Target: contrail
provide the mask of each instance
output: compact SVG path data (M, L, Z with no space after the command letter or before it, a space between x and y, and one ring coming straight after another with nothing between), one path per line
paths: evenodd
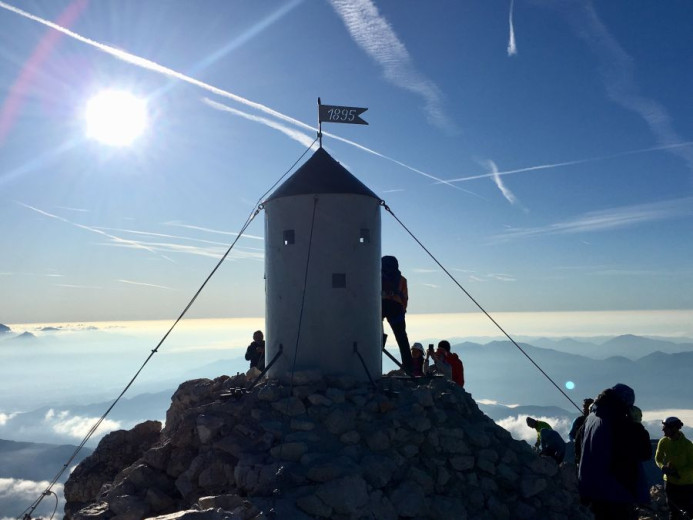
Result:
M22 10L4 2L0 1L0 7L62 33L81 42L96 48L121 60L151 71L163 74L196 86L220 96L225 97L303 128L313 130L311 126L289 116L283 114L268 107L206 83L149 60L85 37L57 24Z
M494 182L508 202L514 205L518 202L514 194L506 187L498 173L498 168L494 161L488 160L486 163L492 173L491 173Z
M411 91L424 99L429 121L440 128L451 130L454 126L441 107L441 91L434 83L415 68L413 61L403 42L399 38L392 27L371 0L329 0L332 6L342 20L354 41L382 68L385 78L397 87Z
M65 218L58 216L37 208L21 202L17 202L19 205L43 215L69 224L74 226L106 237L119 244L124 244L137 249L143 249L151 253L161 257L171 262L174 262L169 258L160 254L156 251L136 241L125 239L110 234L98 229L73 222Z
M168 76L198 87L212 93L232 100L307 130L317 132L317 128L311 126L301 121L281 113L266 106L203 82L149 60L99 42L92 40L54 23L34 15L4 2L0 1L0 7L62 33L81 42L96 48L121 60L139 67ZM469 194L480 197L477 193L462 189L443 179L439 178L354 142L324 131L323 134L377 156L387 160L421 175Z
M311 146L315 140L304 133L293 128L290 128L280 123L261 116L252 115L212 100L208 98L203 98L202 102L213 108L221 111L228 112L243 118L265 125L281 132L290 138L300 143L305 147Z
M507 51L508 56L513 56L517 54L517 50L515 38L513 19L514 4L514 0L510 0L509 17L509 40L508 44Z
M118 282L131 285L142 286L147 287L158 288L168 290L176 290L169 287L160 285L142 282L137 282L123 279L119 279Z
M607 95L616 103L622 107L635 113L645 121L659 144L666 145L681 140L673 126L671 117L665 106L641 93L635 75L634 60L611 33L599 17L593 6L586 2L578 2L579 9L575 9L565 13L577 36L585 41L592 49L599 61L599 67ZM685 161L689 169L693 171L693 152L686 150L674 150L674 154Z
M220 103L211 100L207 98L203 98L203 102L209 106L218 110L225 111L254 121L271 127L284 133L293 139L304 144L305 134L287 128L277 123L261 117L248 114ZM348 139L323 131L323 135L345 143L355 147L361 150L387 160L430 179L434 180L439 184L445 184L453 188L475 196L480 197L479 195L471 191L462 189L447 181L415 168ZM309 140L305 145L311 144L312 140ZM317 128L310 129L317 131Z
M685 142L677 143L636 150L632 150L606 156L554 163L527 167L511 170L500 171L493 173L487 173L470 176L448 179L447 183L463 182L473 180L491 177L495 175L499 176L555 168L566 166L576 165L602 161L627 156L652 152L693 146L693 141L687 141Z

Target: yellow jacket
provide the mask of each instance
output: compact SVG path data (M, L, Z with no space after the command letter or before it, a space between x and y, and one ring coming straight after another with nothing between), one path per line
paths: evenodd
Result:
M679 436L675 439L664 437L659 440L655 455L655 461L660 470L665 464L676 471L679 475L664 475L664 480L676 485L686 485L693 484L693 443L685 437L683 433L679 431Z

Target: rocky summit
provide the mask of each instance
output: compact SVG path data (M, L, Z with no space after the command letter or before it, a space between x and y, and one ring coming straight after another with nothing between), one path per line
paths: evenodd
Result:
M65 520L171 520L332 519L377 520L453 518L457 520L590 519L591 515L579 502L574 466L536 455L527 443L516 440L481 412L470 394L447 380L432 377L414 381L384 376L375 386L343 378L325 378L313 373L296 373L291 384L268 380L252 388L244 375L185 381L174 393L163 430L159 422L146 422L129 431L114 432L103 438L95 452L77 467L65 485Z

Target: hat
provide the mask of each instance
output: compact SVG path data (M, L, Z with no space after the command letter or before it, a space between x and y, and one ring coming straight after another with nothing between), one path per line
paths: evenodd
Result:
M411 348L414 349L421 350L419 351L424 352L424 348L421 343L417 342L413 344Z
M633 406L635 401L635 397L634 390L630 387L622 383L618 383L612 387L614 394L624 403L629 407Z
M679 418L672 416L671 417L667 417L663 422L662 420L662 424L668 426L672 426L676 428L681 428L683 425L682 420L681 422Z

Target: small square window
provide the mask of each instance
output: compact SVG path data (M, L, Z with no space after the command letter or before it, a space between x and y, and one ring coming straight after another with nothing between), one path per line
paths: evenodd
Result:
M291 245L295 243L295 233L293 229L289 230L284 230L283 235L283 241L284 245Z
M370 243L370 230L366 228L362 228L361 227L360 232L359 242L363 244L366 243Z
M346 274L344 273L333 273L332 276L332 287L335 288L345 288L346 286Z

